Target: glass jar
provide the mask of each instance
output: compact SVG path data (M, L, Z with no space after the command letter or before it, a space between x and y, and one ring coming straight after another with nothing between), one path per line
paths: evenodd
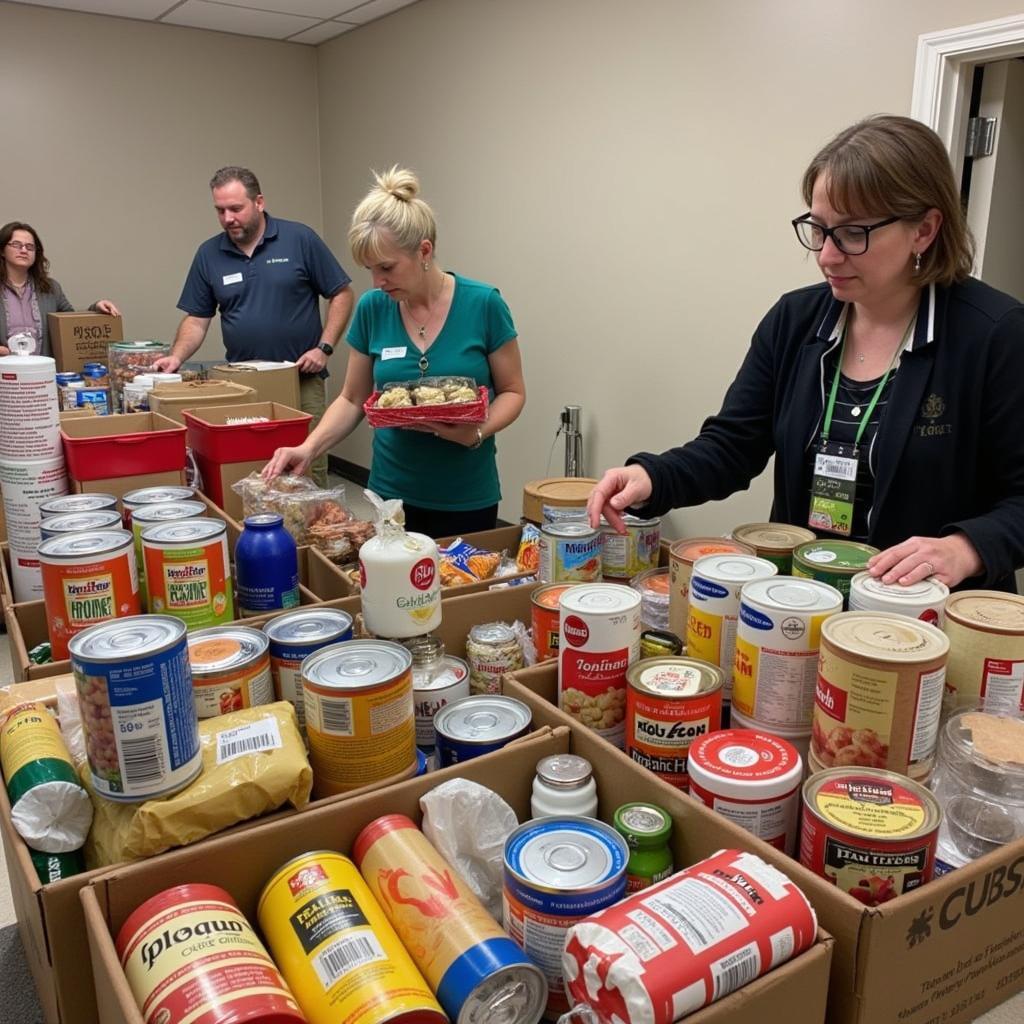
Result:
M430 634L415 637L407 638L401 642L412 654L412 671L414 687L427 685L440 671L444 667L445 646L441 638Z
M137 375L149 371L156 360L170 355L171 344L154 340L131 341L111 342L108 348L108 368L113 401L116 409L122 408L122 395L124 386L134 380Z
M470 667L470 687L472 693L501 693L501 675L521 669L524 665L524 657L521 643L513 629L504 623L495 622L475 625L469 632L466 645L466 657Z
M651 886L674 874L673 856L669 844L673 826L672 820L666 811L654 804L642 803L630 803L617 808L613 820L613 826L627 842L630 852L627 868L627 892L634 892Z
M543 758L538 763L531 796L531 814L533 818L568 815L596 818L598 806L596 784L592 776L591 764L585 758L570 754L559 754Z

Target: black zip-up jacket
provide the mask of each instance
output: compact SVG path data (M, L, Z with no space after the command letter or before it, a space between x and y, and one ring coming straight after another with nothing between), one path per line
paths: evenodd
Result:
M868 542L883 550L912 536L942 536L961 530L971 541L985 564L985 573L960 585L1015 591L1014 570L1024 564L1024 304L973 278L952 286L923 288L914 334L902 353L886 410L867 456L874 479L874 500L868 516ZM706 420L697 439L658 455L641 452L627 461L644 466L654 485L643 514L660 515L672 508L698 505L746 489L775 453L773 520L806 526L810 498L805 473L810 447L819 439L825 400L825 358L839 343L844 304L834 301L827 283L785 294L761 321L739 373L727 391L720 412Z

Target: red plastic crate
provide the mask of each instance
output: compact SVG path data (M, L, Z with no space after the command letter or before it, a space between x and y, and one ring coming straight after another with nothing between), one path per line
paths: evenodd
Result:
M278 403L268 402L212 407L183 412L188 434L188 443L193 452L211 462L221 464L269 459L277 448L300 445L307 437L312 416ZM228 418L267 416L270 422L229 425L225 422Z
M73 480L85 481L185 469L185 428L165 417L150 412L67 420L62 424L61 434L68 473Z

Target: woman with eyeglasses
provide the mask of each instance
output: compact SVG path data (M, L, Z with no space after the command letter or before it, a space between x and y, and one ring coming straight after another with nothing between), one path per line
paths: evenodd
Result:
M814 157L803 176L802 193L809 210L792 222L799 242L814 253L825 281L783 296L759 324L744 362L718 414L707 419L696 439L658 455L641 452L605 474L590 497L589 518L595 526L602 513L618 528L623 510L639 506L647 515L724 498L748 486L775 454L773 519L813 528L821 537L849 537L881 548L868 567L886 583L911 584L931 576L947 584L1015 590L1014 572L1024 561L1024 305L971 277L973 250L949 157L934 131L909 118L882 115L866 119L841 132Z
M47 324L47 313L75 311L58 282L49 276L49 262L45 255L42 243L34 228L24 222L10 222L0 227L0 343L0 355L9 355L7 340L18 334L29 334L35 341L34 354L51 355ZM100 300L89 307L90 311L120 316L118 307L110 300Z

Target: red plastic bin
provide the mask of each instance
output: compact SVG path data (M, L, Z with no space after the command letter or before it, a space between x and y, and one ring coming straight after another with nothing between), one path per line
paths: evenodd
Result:
M182 412L187 428L189 446L196 454L213 463L224 464L269 459L278 447L300 445L307 438L312 416L276 402L265 402L211 407ZM270 422L228 425L226 421L233 418L267 416Z
M61 424L61 434L68 473L72 480L85 481L185 469L186 457L185 445L186 429L173 420L154 413L133 413L70 419Z

